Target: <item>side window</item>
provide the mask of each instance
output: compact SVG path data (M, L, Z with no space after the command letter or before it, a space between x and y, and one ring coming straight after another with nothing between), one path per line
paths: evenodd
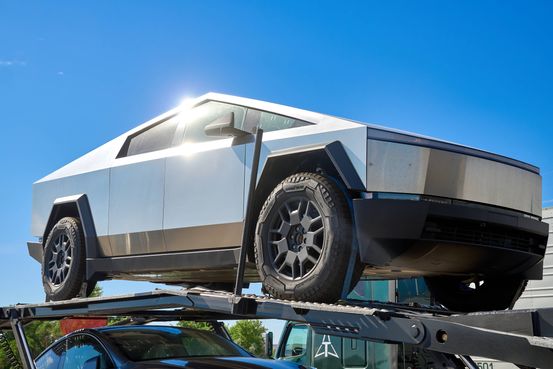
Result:
M195 107L181 115L185 126L184 143L195 143L221 139L220 137L207 136L204 131L204 128L218 119L230 113L234 113L234 123L235 127L240 128L242 127L246 111L244 107L212 101L210 101Z
M39 358L35 362L37 369L58 369L60 366L60 359L63 353L64 349L64 343L55 346L45 353Z
M145 129L145 130L136 133L128 138L118 157L122 157L136 155L165 149L170 147L173 145L175 132L179 122L179 116L175 116L170 118Z
M248 112L247 123L247 127L244 129L249 131L253 130L253 127L259 127L267 132L286 129L310 125L313 125L311 123L296 119L272 113L249 109Z
M87 335L79 335L71 337L67 341L67 346L65 355L63 359L63 368L80 369L84 369L86 361L97 359L98 357L99 363L98 369L107 369L112 368L111 361L99 343L93 338Z
M404 303L416 303L430 305L431 301L430 297L430 293L423 278L417 278L415 279L399 279L397 282L397 302Z
M288 334L284 350L283 357L287 358L303 357L306 353L308 334L308 325L296 325L291 328Z
M347 297L347 299L366 301L381 301L385 302L390 300L390 286L389 281L377 281L365 280L361 279Z

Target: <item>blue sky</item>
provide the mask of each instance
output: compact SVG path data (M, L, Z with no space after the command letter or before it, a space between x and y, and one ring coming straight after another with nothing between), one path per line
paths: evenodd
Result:
M31 183L66 163L144 121L179 104L183 98L214 91L256 98L425 134L514 157L542 167L544 205L553 206L553 46L552 2L466 1L389 1L385 2L263 1L171 1L25 2L0 0L0 123L3 138L0 147L0 203L0 257L3 261L0 305L42 300L39 265L27 256L25 243L29 238ZM103 285L107 294L146 289L151 285L110 282Z

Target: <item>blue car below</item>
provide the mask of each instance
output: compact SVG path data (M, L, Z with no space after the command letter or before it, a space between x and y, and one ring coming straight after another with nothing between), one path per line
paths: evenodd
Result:
M35 362L38 369L156 369L189 368L199 369L222 368L232 369L251 368L261 369L265 368L300 369L306 367L288 362L257 358L233 342L216 334L210 332L186 328L163 326L113 326L102 328L79 330L64 337L54 343L38 356Z

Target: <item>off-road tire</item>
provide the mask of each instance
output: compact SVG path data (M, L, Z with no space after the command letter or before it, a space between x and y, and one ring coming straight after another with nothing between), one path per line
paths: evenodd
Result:
M352 222L346 193L339 186L334 180L319 174L311 173L299 173L290 176L279 183L266 200L260 212L255 233L255 261L265 291L276 298L320 302L336 302L341 296L348 270L348 266L352 249ZM291 202L300 200L310 202L320 214L323 226L320 253L317 261L305 275L298 278L287 276L277 270L275 263L274 250L269 242L272 223L276 216L282 217L279 212L281 207ZM363 268L357 257L353 270L349 291L353 288L360 278Z
M468 288L467 283L463 282L463 278L447 277L426 277L425 281L431 293L436 301L451 311L468 312L502 310L511 309L526 287L528 281L522 278L510 277L490 279L486 279L482 285L477 288Z
M50 231L46 241L43 255L42 268L42 279L47 301L56 301L67 300L78 296L83 284L85 276L85 259L84 236L80 220L72 217L66 217L59 220ZM71 260L67 272L60 283L54 283L47 274L53 261L52 256L56 249L56 242L63 234L68 241ZM95 283L91 283L87 288L86 294L91 293Z

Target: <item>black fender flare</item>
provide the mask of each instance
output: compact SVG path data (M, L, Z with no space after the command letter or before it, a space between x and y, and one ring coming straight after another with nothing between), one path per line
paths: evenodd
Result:
M280 181L290 174L290 169L299 166L299 170L312 169L314 163L317 170L320 164L328 175L342 182L338 185L345 192L361 192L366 191L366 187L358 174L343 145L339 140L333 142L316 145L297 147L276 151L268 155L256 190L256 213L258 214L266 197L273 189L275 179ZM348 267L348 271L341 297L346 298L354 271L354 265L360 253L355 230L351 229L353 237L351 255ZM352 225L355 220L354 211L351 201L348 200L352 218ZM248 232L253 237L255 225ZM251 253L247 256L253 260ZM253 245L253 238L250 243Z
M42 246L44 246L50 230L61 217L68 216L78 216L81 222L83 229L85 245L86 259L97 257L98 252L97 241L97 236L88 199L86 194L80 194L56 199L53 204L44 232Z
M259 183L262 183L265 176L273 175L275 171L275 167L282 166L286 166L292 163L296 163L306 156L310 155L319 159L323 158L328 160L334 168L348 190L357 191L366 191L365 186L347 154L344 147L341 142L337 141L323 144L297 147L276 151L268 155L260 178Z

